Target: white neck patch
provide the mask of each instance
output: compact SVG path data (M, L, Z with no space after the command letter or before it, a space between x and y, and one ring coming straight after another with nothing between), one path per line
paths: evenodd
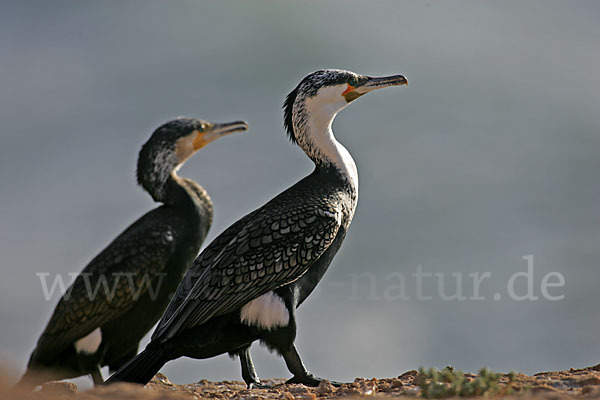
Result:
M297 132L298 143L311 159L323 159L334 165L352 184L358 191L358 174L356 165L350 153L335 137L332 130L332 124L336 114L348 105L344 97L340 95L341 90L336 86L320 89L316 96L303 99L304 107L296 107L302 110L293 116L295 120L303 119L303 121L294 121L294 127ZM332 102L324 103L321 99L335 95L340 98L339 102Z
M78 354L79 353L94 354L98 349L100 345L102 340L102 336L100 328L96 328L96 329L86 336L78 340L74 344L75 348Z
M262 329L271 330L277 327L283 327L288 325L289 321L289 313L282 298L271 291L253 300L242 307L241 312L241 321L248 326L255 326Z

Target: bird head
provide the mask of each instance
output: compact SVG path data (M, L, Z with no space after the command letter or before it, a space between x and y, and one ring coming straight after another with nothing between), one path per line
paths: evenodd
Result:
M287 97L284 103L284 123L291 140L296 143L297 139L294 133L295 124L303 125L302 114L312 113L312 117L319 118L318 114L322 114L323 118L332 120L335 115L349 104L361 96L374 90L390 86L407 85L407 79L401 75L397 75L385 77L371 77L357 74L350 71L331 69L317 71L307 75Z
M138 182L158 200L153 193L159 187L163 185L171 174L177 171L190 156L203 147L216 139L235 132L247 131L248 127L247 122L239 121L227 123L215 123L193 118L178 118L162 125L156 129L148 141L143 145L139 155L137 172Z

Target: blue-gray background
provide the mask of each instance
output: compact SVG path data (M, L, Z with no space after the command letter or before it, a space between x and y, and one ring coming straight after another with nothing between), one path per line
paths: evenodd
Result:
M0 281L0 358L19 374L59 297L46 302L36 272L75 273L135 218L155 206L133 180L137 151L157 125L178 115L195 116L215 121L248 120L251 131L212 143L187 163L180 173L203 184L215 202L215 220L210 239L238 218L311 171L310 161L284 138L280 105L286 95L306 73L329 66L374 75L405 73L411 86L384 90L362 98L338 116L333 130L354 155L360 174L360 199L357 214L345 243L318 291L299 312L298 346L312 372L333 379L393 376L421 365L475 370L484 365L500 370L539 371L600 363L600 309L596 302L600 277L600 156L600 5L593 1L447 1L217 1L74 1L2 1L0 16L0 246L2 277ZM490 271L493 276L482 285L483 301L417 301L411 275L420 264L425 272L444 273L463 272L465 294L473 294L466 273ZM565 294L564 300L513 301L506 297L506 283L511 275L526 268L523 256L534 254L535 296L544 274L555 271L565 275L565 288L553 288L551 294ZM163 369L175 382L239 378L238 363L221 357L204 361L184 359L171 362ZM263 377L288 377L281 359L254 345L257 369ZM396 280L385 279L393 271L406 275L408 301L378 299ZM364 279L353 297L351 273L371 271L376 285L374 294ZM427 284L425 294L436 294L435 284ZM496 291L505 295L499 302L491 298ZM516 287L523 294L524 281Z

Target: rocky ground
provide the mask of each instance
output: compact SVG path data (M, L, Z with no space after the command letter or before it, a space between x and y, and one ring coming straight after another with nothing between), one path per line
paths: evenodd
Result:
M352 383L336 388L325 382L316 388L307 388L302 385L286 384L281 380L264 381L274 386L270 389L256 389L248 390L243 383L230 381L217 382L201 381L197 383L181 385L173 384L165 375L159 374L145 387L128 384L116 384L79 392L75 384L64 382L51 382L44 385L40 391L32 393L19 393L12 391L8 385L0 385L0 399L47 400L63 399L84 400L116 399L137 400L212 399L219 400L223 399L244 400L275 399L293 400L298 399L322 399L370 397L415 399L423 397L423 388L419 384L419 372L409 371L395 378L373 379L358 378ZM519 399L548 399L557 400L571 398L600 398L600 365L592 367L565 371L540 373L530 376L520 374L499 376L495 390L486 392L483 396L473 396L472 399L484 397ZM472 374L464 374L465 382L474 381L479 376Z

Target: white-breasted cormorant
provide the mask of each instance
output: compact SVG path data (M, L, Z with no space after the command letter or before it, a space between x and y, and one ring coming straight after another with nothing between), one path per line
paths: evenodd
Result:
M31 387L49 380L71 378L90 373L95 384L103 382L100 367L107 365L113 372L137 354L138 344L142 338L159 319L188 268L198 253L212 222L213 204L205 190L193 180L177 176L176 172L187 159L208 143L227 134L247 130L246 122L218 124L191 118L179 118L161 125L143 146L139 154L137 168L137 181L161 206L145 214L125 230L88 264L59 301L29 360L28 368L18 387Z
M297 143L315 164L315 171L258 209L233 224L211 243L197 258L160 321L147 348L108 379L107 383L121 381L147 383L167 361L183 356L201 359L227 353L240 355L242 375L249 387L262 385L254 369L249 351L252 341L259 340L282 355L293 377L287 382L318 385L321 380L306 370L294 345L296 331L295 310L313 290L326 271L343 240L354 214L358 196L358 178L356 166L350 154L335 138L331 126L336 114L354 100L375 89L408 83L402 75L374 78L340 70L322 70L310 74L289 94L284 104L285 126L292 142Z

